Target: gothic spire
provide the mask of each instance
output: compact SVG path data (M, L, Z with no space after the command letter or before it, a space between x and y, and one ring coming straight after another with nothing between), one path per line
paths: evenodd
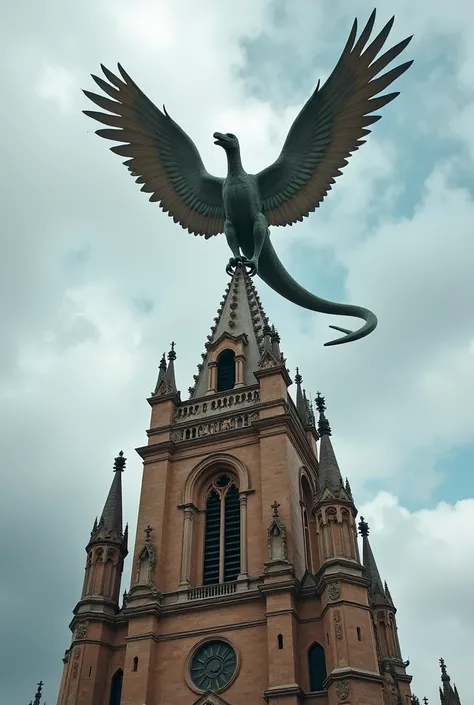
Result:
M339 492L343 485L342 477L330 438L331 434L330 424L325 415L326 406L324 398L317 391L316 402L316 406L319 413L318 430L320 438L319 461L320 488L322 494L327 488L333 492Z
M194 385L189 390L191 398L198 398L204 396L208 392L209 358L210 352L225 335L236 341L243 339L245 352L244 385L252 385L256 383L254 374L259 368L258 364L266 345L273 356L278 353L277 362L280 362L279 343L278 333L268 325L268 320L252 280L244 266L238 265L226 288L205 345L205 352L201 355L202 361L198 366L198 371L194 378Z
M308 403L301 386L303 380L298 367L296 369L295 381L296 387L296 407L303 426L306 426L310 424L310 420L308 414Z
M176 385L174 365L174 361L176 360L175 343L172 341L168 355L168 364L166 364L165 354L164 353L160 363L158 379L153 396L160 396L170 394L174 394L178 392Z
M167 370L165 376L167 380L171 391L176 392L177 390L175 377L174 362L176 359L175 344L173 341L170 346L170 350L168 354L168 363Z
M122 529L122 473L125 468L126 460L122 450L114 461L114 475L108 495L94 536L90 537L94 539L98 532L104 531L109 538L113 538L117 540L122 540L124 536Z
M166 361L166 357L165 353L163 353L159 366L159 372L158 377L153 394L157 394L160 387L162 381L166 373L167 367Z
M369 526L362 515L358 526L360 535L362 536L363 546L363 564L365 568L367 577L371 581L368 589L370 598L374 601L374 600L385 602L386 594L378 569L372 549L368 538L369 532Z
M441 705L461 705L460 698L456 686L453 687L451 684L449 675L448 675L444 659L442 657L439 661L441 672L442 688L439 688Z

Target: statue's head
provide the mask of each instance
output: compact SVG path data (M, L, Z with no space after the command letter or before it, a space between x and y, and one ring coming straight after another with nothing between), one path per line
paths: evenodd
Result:
M214 144L222 147L226 152L230 151L234 151L239 149L239 144L238 140L236 136L230 133L224 133L215 132L213 136L215 140Z

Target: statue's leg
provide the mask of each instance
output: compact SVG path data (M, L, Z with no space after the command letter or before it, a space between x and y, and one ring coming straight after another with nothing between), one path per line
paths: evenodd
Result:
M238 264L242 262L242 257L240 253L240 249L236 233L234 226L231 221L227 218L224 224L224 232L229 246L232 252L233 256L229 261L226 267L226 272L232 276L233 270Z
M257 275L259 259L263 246L268 235L268 223L263 213L258 213L254 221L253 229L254 249L253 257L244 263L249 267L249 275Z

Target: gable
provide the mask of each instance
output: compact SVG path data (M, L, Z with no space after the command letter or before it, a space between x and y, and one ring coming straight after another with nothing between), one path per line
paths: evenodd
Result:
M230 705L229 703L217 694L210 691L205 692L200 698L194 701L193 705Z

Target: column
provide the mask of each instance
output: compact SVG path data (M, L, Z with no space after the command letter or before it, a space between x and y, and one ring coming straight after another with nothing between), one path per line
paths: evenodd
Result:
M184 508L183 535L182 546L181 571L180 584L180 588L188 588L190 585L189 581L191 565L190 566L191 557L192 539L193 533L194 509L193 505L186 505Z
M240 504L240 573L237 579L244 579L248 577L247 541L247 494L243 492L239 494Z

